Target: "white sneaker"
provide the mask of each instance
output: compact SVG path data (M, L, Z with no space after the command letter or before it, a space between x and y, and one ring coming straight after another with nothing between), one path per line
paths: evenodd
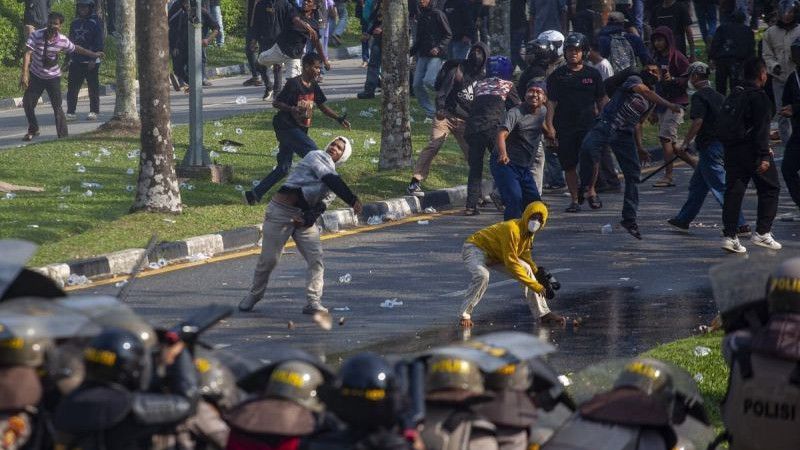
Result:
M722 247L723 249L732 253L745 253L747 250L739 241L738 237L724 237L723 240Z
M86 117L86 120L91 121L97 120L98 115L94 112L89 112Z
M65 116L67 121L69 121L69 122L77 120L77 115L73 113L66 113Z
M755 244L769 249L776 250L780 250L783 246L778 242L776 241L770 232L766 233L762 235L756 232L752 232L751 241Z

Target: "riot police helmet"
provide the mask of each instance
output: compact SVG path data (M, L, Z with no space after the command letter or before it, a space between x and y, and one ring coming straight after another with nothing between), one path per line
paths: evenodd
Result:
M199 374L199 380L200 392L204 399L214 404L223 410L228 410L237 404L240 399L239 390L236 384L236 379L232 371L218 358L212 355L205 354L201 354L194 359L196 368Z
M572 48L576 48L580 50L583 54L584 58L587 57L590 50L589 40L583 33L573 32L568 35L564 42L564 49Z
M84 351L84 362L86 369L86 379L90 381L117 384L133 391L146 389L150 379L151 363L151 356L142 340L135 334L127 330L116 328L107 328L91 340Z
M627 388L631 388L639 390L644 394L656 400L661 404L667 406L671 404L674 398L675 393L673 380L668 366L662 362L651 358L637 358L626 364L622 372L617 378L614 384L614 389Z
M770 277L767 286L767 301L770 314L791 313L800 313L800 257L795 257L787 260L780 264Z
M485 376L485 388L492 391L512 390L517 391L526 391L531 387L533 380L533 374L530 366L526 361L513 364L509 364L493 372L489 373Z
M480 395L484 393L484 381L483 376L477 363L468 359L444 354L438 354L431 357L427 362L425 383L427 396L430 398L432 393L439 391L459 391L473 395Z
M332 393L336 397L325 402L329 409L333 410L336 415L352 426L363 428L388 427L396 423L399 419L401 411L406 407L405 398L399 387L393 366L384 358L374 353L366 352L353 356L345 361L340 369L337 384Z
M319 399L318 390L324 379L320 370L308 363L300 361L287 361L278 365L271 373L264 392L267 397L278 398L292 401L312 411L321 411L323 406Z

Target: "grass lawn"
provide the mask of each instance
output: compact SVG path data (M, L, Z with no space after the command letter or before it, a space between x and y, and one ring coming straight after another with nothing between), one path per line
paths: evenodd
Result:
M0 199L0 238L20 238L38 242L42 246L30 265L39 265L95 255L122 249L143 246L151 233L158 233L160 240L171 240L258 223L262 220L264 207L247 207L242 203L240 190L249 188L252 182L266 175L274 167L277 144L271 124L272 111L234 117L221 121L219 127L210 121L205 128L206 144L218 155L213 158L219 163L233 165L235 177L231 184L223 185L192 181L181 189L185 206L183 215L173 216L158 214L127 214L134 197L132 191L138 172L138 159L127 154L139 148L138 138L90 134L0 152L0 180L17 184L45 187L44 193L18 192L14 199ZM364 201L369 201L402 195L410 175L410 169L378 172L380 115L365 119L358 114L369 107L378 112L379 100L367 101L352 100L331 104L336 109L347 107L354 131L344 133L354 140L355 154L340 172ZM431 189L466 183L466 166L454 141L449 140L440 154L425 187ZM317 112L310 135L321 146L343 130L334 122ZM414 148L417 153L426 145L429 129L421 112L415 108ZM177 161L181 160L188 144L188 128L184 126L173 129ZM218 141L222 138L234 139L245 144L236 154L222 152ZM100 188L81 183L99 183ZM77 172L82 166L86 172Z
M728 370L721 353L721 347L722 331L710 334L692 337L676 341L659 346L645 353L645 355L673 363L685 369L697 380L699 379L698 385L705 400L705 405L714 426L718 432L722 426L720 404L726 392L728 379ZM699 346L710 348L711 352L708 356L700 357L694 355L694 349Z

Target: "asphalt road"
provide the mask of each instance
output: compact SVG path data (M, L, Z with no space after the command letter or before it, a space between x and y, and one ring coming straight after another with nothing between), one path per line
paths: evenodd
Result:
M271 108L271 102L262 102L263 87L245 87L241 84L250 76L235 76L225 78L213 79L214 86L204 88L203 110L204 120L213 120L248 112L260 111L266 108ZM360 67L360 59L332 61L333 70L325 74L322 87L330 100L356 97L355 93L362 89L366 71ZM27 131L27 122L22 108L0 110L0 149L23 146L21 139ZM110 119L114 109L115 96L100 96L100 108L101 112L97 121L85 121L85 116L88 111L88 98L79 99L77 110L79 120L68 124L71 135L95 130L99 125ZM34 142L56 139L56 133L52 109L49 103L39 105L36 109L41 134ZM171 91L172 125L187 125L189 118L189 98L187 94ZM240 105L235 103L238 96L245 96L248 103ZM63 107L66 112L66 104L64 100Z
M603 194L605 209L572 215L563 213L569 199L563 195L545 195L553 213L547 225L537 236L534 246L534 261L554 271L564 287L550 305L555 311L583 321L581 327L543 328L534 323L521 296L521 289L500 272L493 274L489 291L474 313L475 334L508 329L531 331L553 342L560 351L551 359L560 370L571 370L605 358L635 355L661 343L693 334L699 325L707 324L716 313L706 273L712 265L736 257L720 250L720 208L710 200L689 234L674 231L665 222L684 202L690 169L677 168L678 187L662 189L645 186L641 194L640 226L645 240L637 241L618 226L621 194ZM462 243L471 233L502 218L497 212L486 208L480 216L441 215L425 224L409 223L325 241L326 284L324 302L337 319L344 317L344 324L325 332L300 312L304 302L304 262L294 249L289 249L278 265L265 299L250 313L237 313L211 332L207 339L218 344L227 344L235 352L252 358L266 354L272 342L290 343L327 356L334 365L344 355L366 347L383 353L416 351L463 337L457 326L458 310L469 277L459 257ZM256 259L251 256L138 279L128 300L134 309L157 324L174 324L193 307L213 302L235 305L247 293ZM784 252L798 252L799 223L776 222L774 233L785 246ZM746 217L754 219L755 195L746 196ZM404 305L389 309L378 306L387 298L402 301ZM112 294L118 289L110 285L83 291ZM790 212L795 208L784 195L780 213ZM348 284L339 283L339 277L349 273L353 280ZM613 225L612 234L601 234L603 224ZM746 243L751 253L767 251Z

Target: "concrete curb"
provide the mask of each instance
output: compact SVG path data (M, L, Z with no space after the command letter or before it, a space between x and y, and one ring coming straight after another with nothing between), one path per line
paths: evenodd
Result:
M324 232L333 233L358 227L377 217L382 222L397 220L423 213L426 208L446 209L464 205L466 198L466 185L426 192L424 197L408 196L364 204L362 214L358 217L351 208L327 211L320 218L317 224ZM215 255L260 247L263 227L259 224L189 238L177 241L159 243L148 258L146 270L159 268L172 264L203 260ZM72 280L84 278L98 280L131 273L145 249L137 248L119 251L90 258L62 263L53 264L33 269L56 281L61 286L69 285ZM492 187L490 182L484 182L484 192L489 192Z

